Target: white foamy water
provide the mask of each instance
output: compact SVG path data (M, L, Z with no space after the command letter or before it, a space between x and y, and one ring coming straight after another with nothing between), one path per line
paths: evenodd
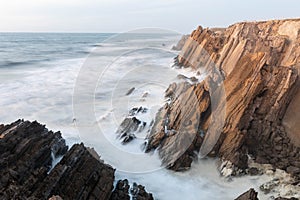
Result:
M177 173L162 168L157 154L144 154L142 148L146 131L137 134L137 139L123 146L115 133L123 119L127 116L129 109L140 106L148 108L148 112L137 116L141 120L147 122L147 127L153 119L158 109L165 104L164 93L170 83L174 81L179 73L188 76L195 76L194 72L183 70L177 70L171 68L176 52L169 51L179 37L175 35L124 35L105 41L110 35L91 35L20 35L15 36L7 35L2 36L2 49L15 48L14 43L15 38L24 43L14 54L10 52L0 55L5 64L0 65L0 123L9 123L19 118L23 118L27 120L36 120L46 125L50 129L56 131L60 130L68 145L83 141L86 145L94 147L106 162L117 168L116 175L117 180L126 178L133 182L145 185L147 191L152 192L155 198L163 200L174 199L204 200L209 199L233 199L251 187L258 189L259 185L272 178L265 176L235 178L230 183L219 176L215 160L200 160L194 163L190 171ZM21 61L18 65L7 65L17 58ZM89 57L85 52L90 50L92 46L97 46ZM127 91L135 87L131 95L126 96ZM51 56L42 56L48 52L53 52ZM39 60L32 63L25 60ZM37 36L45 40L37 41ZM267 199L264 195L260 199ZM30 45L30 49L26 48Z

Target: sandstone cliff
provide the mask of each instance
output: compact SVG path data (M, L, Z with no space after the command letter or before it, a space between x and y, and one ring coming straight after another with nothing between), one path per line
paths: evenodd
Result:
M300 97L298 72L300 68L300 19L248 22L238 23L224 29L213 29L198 27L185 42L176 62L179 66L192 68L196 71L207 74L205 80L197 84L177 83L171 84L165 95L171 100L157 114L156 121L148 137L147 151L157 148L164 164L175 170L187 169L195 157L194 152L198 152L202 155L218 156L225 160L229 161L236 167L243 170L247 168L248 155L252 156L258 163L270 163L276 167L300 177L300 159L299 126L298 122L300 108L297 104ZM189 147L180 150L180 145ZM172 130L172 134L168 134L168 130Z

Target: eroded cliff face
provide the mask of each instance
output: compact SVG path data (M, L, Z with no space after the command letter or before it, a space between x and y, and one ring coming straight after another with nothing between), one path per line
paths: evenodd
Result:
M189 67L208 75L204 82L188 85L183 92L181 87L175 87L171 85L167 92L172 92L175 96L169 97L170 101L159 113L149 136L148 150L158 148L162 160L172 169L177 170L189 167L193 157L193 152L197 151L204 155L216 155L225 160L231 161L235 166L241 169L246 169L249 153L258 163L270 163L295 175L300 176L300 142L294 138L299 138L299 123L298 125L300 107L296 103L300 97L298 72L300 68L300 18L292 20L279 20L260 22L245 22L235 24L225 29L205 29L198 27L185 42L176 63L180 66ZM193 139L189 146L184 152L172 151L175 146L181 143L183 134ZM184 127L192 127L182 131L177 127L183 122L188 122ZM194 96L197 101L197 105L191 101L190 96ZM165 127L169 130L173 130L174 134L166 134ZM170 157L177 159L170 161Z

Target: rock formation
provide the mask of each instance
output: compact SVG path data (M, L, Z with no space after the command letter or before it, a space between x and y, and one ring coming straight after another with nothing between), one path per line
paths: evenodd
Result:
M259 200L258 197L258 193L252 188L246 192L242 194L234 200ZM278 197L273 200L298 200L298 198L288 198Z
M194 150L199 150L203 140L203 136L201 137L202 128L198 128L204 126L207 119L206 117L210 114L210 102L209 93L206 88L205 84L192 85L186 82L177 84L175 83L170 86L166 92L166 97L171 99L171 104L167 103L158 113L148 139L147 152L160 146L159 150L159 154L163 161L163 164L169 168L177 171L189 168L192 161L191 157L194 155Z
M19 120L9 125L1 125L0 132L1 137L0 142L0 175L1 173L0 182L0 199L14 199L18 198L23 199L28 196L36 189L36 185L44 179L51 167L53 159L51 153L55 158L67 152L67 147L59 132L54 133L48 130L43 126L36 122L31 122Z
M255 190L251 188L251 189L241 195L234 200L258 200L257 194L258 194Z
M135 107L130 110L128 116L123 120L118 129L116 133L117 133L119 138L122 140L122 144L125 144L130 142L136 138L136 134L143 131L144 130L147 123L138 119L137 116L138 114L145 113L149 110L148 109L143 107Z
M129 194L131 194L133 199L136 200L152 200L154 199L151 193L147 193L145 190L144 186L133 183L131 189L127 179L124 180L120 180L118 181L114 190L110 198L110 200L130 200L130 198Z
M194 157L192 153L200 151L200 155L218 156L239 169L247 169L248 154L252 156L258 163L269 163L300 178L300 144L292 138L299 138L298 114L294 114L299 108L296 102L300 94L298 90L299 84L298 72L300 67L300 19L293 19L289 20L278 20L258 22L245 22L235 24L225 29L213 29L198 27L185 42L176 63L183 67L189 67L208 75L202 83L188 84L172 84L166 92L167 96L171 102L164 106L157 115L156 120L148 137L149 142L146 150L158 149L163 162L167 164L171 169L178 170L188 168ZM188 147L183 150L179 150L179 145ZM168 134L169 129L173 134Z
M179 42L174 46L173 45L172 50L179 51L182 49L185 44L186 40L189 38L189 35L183 35Z
M82 144L76 144L69 150L59 132L54 133L48 130L42 125L36 122L19 120L9 125L0 125L0 171L1 175L0 180L0 199L33 199L31 200L40 199L97 199L106 200L111 199L113 188L115 169L103 162L94 150L86 147ZM153 199L152 194L146 192L144 188L139 185L134 193L138 200L148 200ZM53 159L64 156L56 166L52 166ZM117 196L114 200L122 199Z
M42 182L38 184L37 189L31 195L40 199L47 198L53 195L58 195L64 199L109 199L111 192L113 188L114 176L114 169L110 166L101 161L99 157L97 158L97 154L91 149L87 148L82 144L75 144L67 153L60 162L56 165Z

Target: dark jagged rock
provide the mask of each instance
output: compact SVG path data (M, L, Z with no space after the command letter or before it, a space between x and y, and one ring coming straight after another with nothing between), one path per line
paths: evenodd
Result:
M60 132L53 133L52 131L48 131L44 126L35 121L33 122L19 120L9 125L1 126L0 133L1 137L0 142L0 172L1 176L0 181L0 199L13 199L29 195L32 191L36 189L36 185L40 183L46 176L51 167L53 159L52 156L57 157L63 155L68 149L63 138L61 136Z
M136 107L132 108L129 112L129 116L135 116L140 113L145 113L149 110L147 108L140 106L142 107ZM145 96L149 93L144 93L143 97L145 94Z
M249 175L254 176L259 175L260 174L259 169L255 168L256 167L252 167L248 169L248 171Z
M132 94L135 89L135 87L131 87L133 88L129 89L125 95L127 96Z
M125 118L120 125L116 133L117 133L120 138L121 140L122 138L122 144L124 144L128 143L136 138L136 133L143 131L147 124L144 122L138 119L137 119L136 115L139 114L146 113L148 109L143 107L134 107L136 108L132 108L129 112L128 117Z
M114 190L111 195L110 200L130 200L129 191L129 189L130 187L127 179L123 180L119 180L116 185Z
M236 200L258 200L258 196L257 198L258 193L253 189L251 188L250 190L244 193L235 199Z
M133 134L139 129L139 127L142 122L135 117L128 117L124 119L116 133L119 135L120 139L122 139L122 143L125 144L129 142L135 138L137 137Z
M90 149L84 147L83 144L75 145L66 153L67 147L64 140L59 132L54 133L48 130L42 125L36 122L18 120L10 125L2 126L0 131L2 138L0 141L0 153L1 151L0 162L1 184L0 199L47 199L54 195L58 195L64 199L86 199L95 198L108 199L113 188L114 172L113 168L105 164L96 157L94 157L95 153ZM52 170L48 175L53 160L52 156L57 157L67 153L63 158Z
M133 200L152 200L154 199L151 193L146 192L144 186L133 183L132 187L130 188L129 184L127 179L123 180L120 180L118 181L114 190L111 196L110 200L130 200L129 191L131 195Z
M109 199L111 192L113 188L114 174L114 169L110 166L106 164L101 160L99 160L99 156L95 157L95 152L90 153L92 150L87 148L82 144L76 144L72 146L72 147L58 164L54 168L33 193L32 195L36 197L41 199L50 197L53 195L58 195L64 199Z
M106 200L110 199L112 194L115 170L110 166L104 163L93 149L85 147L83 144L76 144L68 151L64 140L61 136L60 132L53 133L52 131L48 131L44 126L36 122L19 120L9 125L0 125L0 187L0 199L7 200L14 199L27 200L52 199L62 199L66 200L71 199L97 199ZM139 186L138 199L150 199L148 198L139 198L148 196L143 187ZM58 164L50 171L49 171L52 166L53 158L57 157L64 155ZM126 192L128 196L129 186Z
M154 200L154 199L151 193L149 193L146 191L144 186L140 185L136 184L138 183L133 183L132 187L130 191L130 192L132 196L133 200Z

